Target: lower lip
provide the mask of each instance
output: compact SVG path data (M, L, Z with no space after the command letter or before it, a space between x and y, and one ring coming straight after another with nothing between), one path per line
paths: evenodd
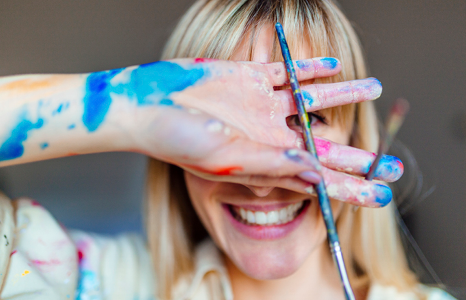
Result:
M305 206L300 213L294 220L285 224L265 226L256 225L252 226L247 225L242 223L235 219L235 218L231 213L228 205L224 204L223 207L228 218L235 228L240 232L250 238L258 240L272 240L282 238L288 234L300 225L310 205L309 203L306 203Z

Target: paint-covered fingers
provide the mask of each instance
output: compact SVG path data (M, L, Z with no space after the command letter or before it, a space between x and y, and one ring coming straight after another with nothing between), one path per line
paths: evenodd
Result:
M316 78L333 76L337 74L341 71L341 64L336 58L320 57L316 58L293 61L294 66L298 80L302 81ZM263 65L266 69L273 86L281 86L289 83L289 81L284 62L279 62L277 63L271 63Z
M197 165L180 165L180 166L197 175L206 179L220 181L225 181L246 184L254 184L250 182L261 178L299 177L302 180L311 183L319 183L321 174L317 171L320 167L316 159L306 151L295 149L286 149L275 147L269 145L257 143L246 138L238 137L237 139L219 148L214 152L209 154L205 159L199 161Z
M316 138L314 139L319 159L322 164L328 168L354 175L361 176L365 176L368 172L376 156L375 153L365 151L361 149L339 144L320 138ZM388 155L383 155L376 170L374 179L376 179L388 182L393 182L399 179L402 175L404 171L404 166L400 159L396 157Z
M371 181L367 181L362 178L354 177L343 173L328 169L324 167L322 172L326 184L329 197L348 203L355 205L367 207L385 207L392 199L392 191L388 186ZM309 192L315 194L314 190L310 187Z
M369 79L364 79L328 84L313 84L301 86L301 89L306 109L309 112L326 108L361 102L378 99L377 98L381 96L382 88L380 81L375 78L367 78ZM297 112L292 93L290 89L278 91L274 92L283 100L283 113L287 116L297 114Z

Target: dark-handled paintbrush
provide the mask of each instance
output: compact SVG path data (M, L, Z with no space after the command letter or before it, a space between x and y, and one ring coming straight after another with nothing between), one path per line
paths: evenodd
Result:
M314 185L318 198L321 210L327 230L327 234L331 252L336 263L344 289L345 295L347 300L354 300L355 298L352 289L350 285L345 266L338 236L324 180L322 179L319 184ZM311 129L310 121L303 102L303 98L294 68L281 23L275 25L288 75L292 92L297 109L299 118L303 133L305 145L307 150L318 159L317 151L315 146Z

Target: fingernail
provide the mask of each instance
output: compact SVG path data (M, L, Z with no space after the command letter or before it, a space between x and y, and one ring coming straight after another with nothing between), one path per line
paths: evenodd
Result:
M324 68L332 70L336 68L339 62L337 59L329 57L324 57L326 58L321 58L320 60Z
M367 78L369 79L356 80L356 82L353 86L353 93L359 96L356 98L363 98L366 100L374 100L380 97L380 96L382 92L382 86L379 80L375 78Z
M306 156L307 153L302 156L300 155L300 151L297 149L289 149L284 152L284 153L287 158L292 161L296 163L303 164L310 166L311 166L318 171L320 171L321 167L317 160L309 154Z
M381 82L377 79L375 78L371 78L370 80L371 82L369 87L370 95L371 95L370 98L372 100L379 98L382 92L382 86Z
M392 193L391 189L387 186L379 184L376 184L374 188L375 190L375 202L380 204L380 207L383 207L389 204L392 199Z
M318 173L310 171L305 171L301 173L297 176L305 181L312 183L318 183L321 181L321 177Z
M394 156L388 155L383 155L378 165L375 173L375 177L383 180L389 182L393 182L399 179L403 175L404 169L403 164L400 159Z
M302 158L299 155L299 151L296 149L289 149L285 151L285 156L289 159L295 162L300 163L302 162Z

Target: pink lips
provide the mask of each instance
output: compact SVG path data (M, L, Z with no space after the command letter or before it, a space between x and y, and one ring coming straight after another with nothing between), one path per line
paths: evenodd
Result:
M250 238L258 240L270 240L277 239L281 238L285 236L295 229L302 221L310 205L306 200L304 206L298 216L292 221L285 224L265 226L256 225L252 226L244 224L237 220L235 218L232 214L228 205L224 204L223 207L228 219L232 223L233 227L243 234Z

